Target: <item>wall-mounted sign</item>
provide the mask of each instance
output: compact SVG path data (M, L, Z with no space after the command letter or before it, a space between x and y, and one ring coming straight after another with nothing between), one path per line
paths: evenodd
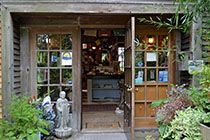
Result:
M72 52L62 52L62 62L61 60L62 63L60 64L65 65L67 66L72 65Z
M201 72L201 71L203 67L203 62L204 64L203 60L189 60L188 63L188 70L191 75L194 71L196 71Z
M156 61L156 53L151 52L147 52L147 62L152 62Z

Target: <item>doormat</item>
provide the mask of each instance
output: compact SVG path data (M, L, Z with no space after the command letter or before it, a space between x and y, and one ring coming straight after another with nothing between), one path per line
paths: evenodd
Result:
M117 106L117 104L105 104L103 105L83 105L82 107L82 111L85 112L93 112L98 111L102 112L109 111L115 111L115 110Z
M119 122L89 122L87 123L86 124L86 128L120 128Z

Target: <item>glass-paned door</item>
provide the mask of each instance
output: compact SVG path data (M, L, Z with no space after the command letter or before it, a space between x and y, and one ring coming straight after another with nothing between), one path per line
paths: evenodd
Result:
M44 33L46 34L39 33L41 34L36 34L36 47L35 51L36 59L36 73L37 77L36 82L36 89L38 97L44 98L46 95L50 95L52 101L56 101L59 97L60 90L61 91L65 91L66 93L66 97L68 100L72 100L72 46L72 34L64 34L54 33L56 34L50 33Z
M138 128L150 128L157 127L155 120L156 112L155 108L151 108L150 105L154 100L166 98L166 93L169 87L170 83L170 75L172 78L171 71L171 62L170 41L170 35L166 32L159 32L151 31L138 33L138 28L137 33L139 41L139 45L136 45L135 54L135 85L136 89L135 96L135 126Z

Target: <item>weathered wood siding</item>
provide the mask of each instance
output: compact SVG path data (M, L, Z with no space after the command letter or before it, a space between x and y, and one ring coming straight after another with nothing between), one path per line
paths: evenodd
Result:
M210 57L210 51L209 47L208 49L204 46L209 46L210 44L209 40L208 42L207 39L207 37L209 37L209 35L207 36L206 32L205 34L204 32L201 37L202 43L202 50L203 54L202 55L202 59L203 57L206 63L208 63L206 62L210 63L208 59L207 61L205 58ZM208 21L210 18L210 16L204 16L202 20L202 30L208 32L210 32L210 22Z
M14 91L16 94L20 94L21 92L21 78L20 71L21 73L20 66L20 60L21 62L20 57L20 27L19 23L15 20L13 22L13 27L14 25L13 30L14 28L13 32L14 46L14 58L13 56L14 60L14 78L13 87Z

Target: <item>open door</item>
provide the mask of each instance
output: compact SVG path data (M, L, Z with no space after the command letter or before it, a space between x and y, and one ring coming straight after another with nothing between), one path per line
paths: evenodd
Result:
M129 137L133 138L131 139L134 140L134 98L135 80L134 82L135 76L135 63L134 59L135 51L135 45L134 41L135 37L135 17L131 17L127 25L126 35L125 44L125 102L124 113L125 127L127 131L128 129L128 137ZM131 138L127 138L129 139Z

